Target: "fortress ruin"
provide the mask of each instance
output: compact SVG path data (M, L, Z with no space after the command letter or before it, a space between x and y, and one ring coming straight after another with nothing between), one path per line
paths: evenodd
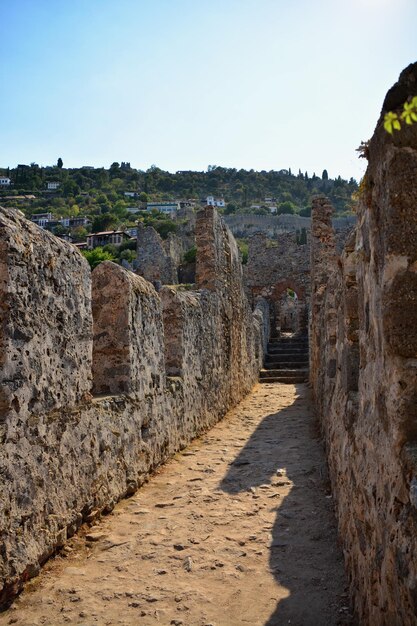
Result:
M243 271L237 242L211 206L199 212L194 230L197 249L195 286L175 284L177 267L169 262L178 251L173 241L163 246L158 238L150 242L160 250L161 264L146 256L141 272L157 284L158 291L147 279L108 261L92 271L78 250L25 220L16 210L0 210L0 478L0 599L3 607L82 523L112 509L118 500L135 492L155 468L220 419L248 393L258 379L271 334L287 329L309 335L311 390L325 445L339 530L355 613L361 624L372 626L416 626L417 618L417 124L406 125L392 136L383 129L383 113L397 108L417 92L417 67L417 63L406 69L388 93L373 137L366 148L368 163L355 225L351 233L335 234L331 205L325 197L314 198L310 234L302 245L289 233L280 234L275 245L267 247L265 236L257 235L251 239L248 264ZM297 296L296 324L282 319L282 298L289 290Z

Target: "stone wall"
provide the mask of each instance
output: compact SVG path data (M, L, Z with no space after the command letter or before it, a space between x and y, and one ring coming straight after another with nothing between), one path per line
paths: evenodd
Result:
M244 278L247 295L250 302L255 303L258 297L263 297L269 302L273 319L272 328L272 336L285 331L299 332L304 333L306 329L310 289L310 251L309 234L305 238L304 243L300 243L300 237L295 233L281 233L273 239L268 238L265 234L257 234L249 239L249 246L248 261L244 268ZM289 297L287 289L296 293L296 298Z
M0 224L0 392L0 413L13 420L26 419L29 414L45 409L58 409L78 403L91 388L91 346L92 330L90 272L88 264L77 251L49 233L36 227L33 223L16 218L14 212L4 210ZM37 307L30 308L29 302L37 302Z
M330 472L338 519L356 612L362 624L372 626L416 626L417 620L417 266L417 124L404 127L392 136L383 130L383 116L386 111L400 107L407 97L417 95L417 63L403 71L398 83L389 91L374 135L367 149L369 163L364 182L356 232L348 241L342 254L334 263L335 251L328 207L325 201L317 201L313 210L313 226L311 239L312 263L311 381L318 414L321 421L326 442Z
M196 292L166 287L158 294L149 282L112 263L106 262L94 270L91 304L91 278L88 266L79 251L26 221L18 212L0 210L1 308L0 344L3 366L1 382L0 515L0 604L4 604L81 523L101 512L109 512L119 499L134 492L157 466L217 421L250 390L257 379L268 333L268 308L261 299L252 314L244 294L237 245L212 208L206 208L197 220L197 264L200 278ZM218 276L213 277L213 258Z
M280 234L284 233L300 231L304 228L309 231L311 227L311 218L294 215L284 214L279 216L257 215L230 215L224 216L224 221L229 227L232 233L237 237L246 238L261 232L269 237L274 237ZM333 219L333 226L338 231L348 231L356 224L356 216L346 216Z
M180 241L171 235L165 242L153 227L149 226L145 228L142 224L138 223L137 242L137 251L136 270L140 276L153 283L168 284L178 284L178 267L184 250Z
M306 328L310 298L310 230L303 233L287 232L275 235L272 239L262 232L248 238L248 260L244 268L244 277L247 295L250 302L254 303L257 297L261 296L269 300L276 320L277 331L282 330L286 327L285 319L293 319L287 329L291 326L293 330L303 332ZM336 231L335 238L335 246L338 251L342 250L351 230L341 229ZM290 297L285 300L288 288L296 293L297 298L293 301ZM334 224L334 219L329 222Z
M184 254L195 245L196 215L192 209L184 209L179 213L175 233L169 233L167 239L162 239L158 232L152 227L144 227L142 223L138 223L137 247L137 258L134 264L137 272L147 280L159 286L165 284L173 285L179 282L195 282L195 265L183 264Z
M295 233L283 233L271 239L264 234L257 234L250 238L248 244L249 248L248 261L244 268L245 283L248 290L248 296L256 297L260 295L277 300L285 289L290 288L297 292L298 297L304 299L310 293L310 246L309 235L306 243L302 244L297 243L297 237Z
M164 350L160 301L154 288L149 282L127 270L111 262L104 262L97 266L92 274L92 291L94 328L93 357L93 394L113 393L126 393L143 397L153 392L154 387L164 381L159 380L164 369ZM138 328L146 330L146 334L138 333Z

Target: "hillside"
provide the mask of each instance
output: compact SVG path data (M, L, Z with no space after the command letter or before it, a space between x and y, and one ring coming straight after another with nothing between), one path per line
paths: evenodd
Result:
M149 200L194 199L196 204L208 195L223 196L226 202L225 213L249 213L270 214L265 198L272 198L278 213L296 213L309 216L311 197L318 193L325 193L331 200L338 214L350 213L354 206L353 195L357 192L358 186L355 180L329 179L325 170L321 177L300 173L295 175L289 170L259 172L212 166L205 172L185 171L170 173L153 166L146 171L137 170L122 162L112 164L109 169L87 167L68 169L61 166L43 167L33 164L0 170L1 174L11 179L11 186L0 189L0 202L5 206L19 207L29 218L32 213L51 212L56 218L79 216L86 216L92 219L92 231L110 228L124 228L134 225L136 218L127 209ZM85 229L79 228L73 234L78 240L85 236ZM49 183L59 183L58 189L47 189ZM126 196L125 192L136 192L136 198Z

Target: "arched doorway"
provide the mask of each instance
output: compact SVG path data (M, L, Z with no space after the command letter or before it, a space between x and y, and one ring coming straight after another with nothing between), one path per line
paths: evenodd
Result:
M251 288L253 302L259 295L268 301L270 306L271 326L271 338L275 338L279 337L283 334L302 335L308 334L308 320L309 294L306 294L306 287L292 279L284 279L276 283L268 286L258 287Z
M270 291L269 295L273 310L273 321L271 335L277 337L287 334L294 335L303 335L307 334L308 322L308 305L304 286L300 285L290 279L277 282Z
M279 326L281 333L290 333L295 334L298 330L298 297L295 291L289 288L288 288L282 292L279 302L278 313L279 318L277 321L277 326Z

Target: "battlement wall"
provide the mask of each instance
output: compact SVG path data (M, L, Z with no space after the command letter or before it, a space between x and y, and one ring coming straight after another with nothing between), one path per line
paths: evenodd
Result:
M417 63L403 71L398 83L389 91L375 133L368 146L368 168L364 180L356 230L347 241L342 256L337 255L329 205L325 198L313 202L311 241L311 380L316 407L326 441L330 472L340 531L356 612L362 625L415 626L417 618L417 253L417 124L405 125L391 137L383 128L384 112L403 105L407 97L417 94Z
M77 250L27 221L16 211L0 209L0 350L2 366L0 374L0 503L0 598L3 605L83 521L110 510L119 499L134 492L157 466L216 422L249 391L258 378L268 333L268 307L259 302L253 314L244 294L238 251L234 240L214 210L208 207L199 214L197 225L197 259L200 281L195 292L165 286L158 295L151 283L111 262L102 263L91 273L87 263Z

